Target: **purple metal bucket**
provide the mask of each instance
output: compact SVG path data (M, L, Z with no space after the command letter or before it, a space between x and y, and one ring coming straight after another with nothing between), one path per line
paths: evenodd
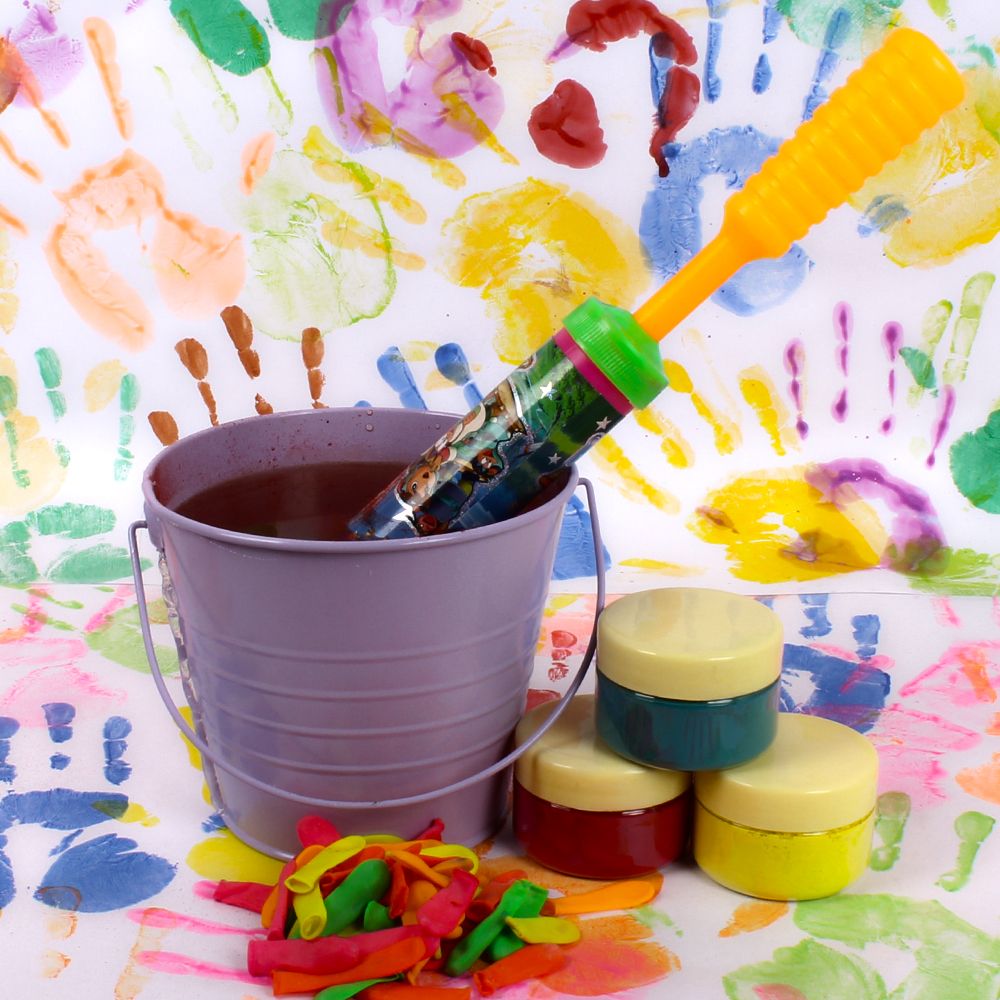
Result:
M394 409L322 409L249 418L198 432L161 451L144 473L143 490L148 530L158 551L186 696L195 719L192 733L170 699L152 651L136 543L137 521L129 532L147 649L158 688L176 722L201 750L209 789L229 828L249 845L282 857L297 852L296 821L307 813L324 815L344 833L391 833L411 837L437 816L444 820L447 840L472 844L492 835L504 820L509 760L502 756L523 711L564 507L578 482L573 468L562 490L532 510L493 525L436 537L365 542L328 542L260 537L218 529L178 515L174 508L208 487L239 475L323 461L395 461L402 467L455 421L451 415Z

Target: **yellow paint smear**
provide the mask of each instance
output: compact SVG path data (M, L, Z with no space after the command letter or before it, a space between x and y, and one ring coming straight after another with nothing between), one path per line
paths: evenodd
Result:
M202 773L202 759L200 753L182 732L177 734L186 748L190 765L195 769ZM184 706L179 709L182 716L188 723L194 730L193 714L189 706ZM212 805L211 794L206 782L202 782L202 798L207 804Z
M268 131L248 141L241 152L241 171L240 186L243 193L249 195L254 189L258 181L267 173L276 147L276 136L274 132Z
M48 439L39 436L39 421L14 407L0 423L0 441L0 514L7 516L18 516L41 506L59 492L65 478L66 471L53 444ZM12 358L0 349L0 376L7 376L16 387L18 383L17 370ZM25 485L14 478L14 459L17 467L26 481ZM10 435L16 440L15 453L11 454Z
M118 395L122 377L129 371L122 362L117 360L110 360L97 365L85 376L83 384L86 411L92 413L102 410Z
M302 151L311 160L314 172L325 180L335 183L344 183L352 185L358 193L370 196L387 205L403 220L418 225L427 222L427 210L411 196L403 185L349 159L316 125L310 127L303 142Z
M84 33L98 69L106 95L110 104L118 132L123 139L129 140L133 132L133 118L130 103L121 96L121 73L116 58L116 42L114 32L108 23L99 17L88 17L83 20Z
M707 542L725 546L732 574L740 579L766 584L814 580L877 566L889 538L875 511L860 498L845 504L842 510L827 501L823 494L804 480L804 467L794 469L747 474L708 494L689 524L694 534Z
M446 93L438 96L447 110L450 123L459 130L471 135L477 143L491 150L505 163L517 166L519 162L496 138L493 133L468 103L458 93Z
M583 194L570 191L566 185L530 178L518 184L466 198L443 227L442 269L449 279L460 286L478 289L498 327L493 344L501 360L518 365L560 327L565 316L589 295L611 303L630 304L648 285L648 271L642 246L633 228Z
M787 914L790 908L786 902L761 901L755 901L740 904L735 909L728 923L719 933L719 937L732 937L740 934L759 930L772 924Z
M897 204L906 209L906 217L889 228L884 250L887 256L901 266L938 265L974 245L989 243L1000 231L1000 142L986 122L1000 104L1000 73L996 67L980 66L963 72L967 94L962 104L939 121L852 196L850 203L862 213L874 203Z
M187 855L186 862L190 868L203 877L216 880L249 881L276 884L283 866L282 862L254 850L239 840L229 830L224 830L195 845Z
M709 426L713 432L715 445L718 453L723 455L732 453L742 442L742 435L737 424L714 407L699 393L695 391L693 383L686 369L678 363L670 360L664 360L663 367L669 382L669 388L678 393L688 395L696 412Z
M789 412L779 397L776 387L763 368L759 366L754 366L741 372L739 376L739 385L743 397L755 412L760 423L770 439L771 445L776 454L785 455L788 446L793 445L795 438L789 426Z
M590 453L597 467L614 474L612 482L627 498L646 501L667 514L677 514L680 510L680 504L676 497L658 488L645 478L616 442L612 438L605 436L591 449Z
M0 149L12 164L34 181L39 182L43 179L40 169L33 163L23 159L18 156L12 142L9 139L4 133L0 132Z
M398 130L386 114L367 102L362 102L362 113L354 122L368 141L375 145L395 144L405 152L426 163L435 179L453 189L461 188L467 182L464 173L450 161L439 158L429 147L404 130Z
M344 250L356 250L371 258L388 258L399 267L409 270L419 270L425 267L426 261L419 255L399 249L389 235L362 222L325 197L313 193L312 198L316 204L321 218L325 220L321 227L321 235L327 242Z
M145 827L151 827L160 824L160 819L154 815L150 814L144 807L132 801L127 808L124 814L120 817L120 821L124 823L138 823Z
M620 565L651 573L674 577L689 577L698 576L705 572L704 567L688 566L654 559L642 558L628 558L620 561Z
M9 233L0 226L0 327L8 334L12 332L16 324L20 303L19 297L14 293L18 272L18 264L9 256L10 244Z
M679 468L686 468L693 464L694 458L692 449L680 430L673 422L661 416L651 407L634 411L635 421L639 426L661 438L661 449L670 465Z
M407 361L427 361L432 359L437 348L438 344L433 341L421 340L408 340L401 344L400 349L403 356Z

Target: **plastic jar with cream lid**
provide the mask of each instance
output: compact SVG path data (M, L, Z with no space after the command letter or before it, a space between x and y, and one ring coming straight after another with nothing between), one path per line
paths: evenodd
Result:
M689 774L645 767L614 754L595 734L595 696L578 694L550 730L515 763L513 806L514 831L529 857L551 869L584 878L609 879L629 877L650 872L674 860L687 846L690 815ZM546 703L528 712L516 728L515 741L519 746L535 732L556 704Z
M784 630L773 610L749 597L718 590L698 588L665 588L643 591L620 598L605 609L598 622L597 673L597 732L616 752L649 766L691 771L730 767L761 753L773 739L776 724Z
M695 776L696 801L693 840L695 860L719 884L754 897L778 900L814 899L835 894L859 877L866 868L871 848L879 766L875 749L864 736L841 724L815 716L781 713L774 741L760 756L731 769L700 773Z

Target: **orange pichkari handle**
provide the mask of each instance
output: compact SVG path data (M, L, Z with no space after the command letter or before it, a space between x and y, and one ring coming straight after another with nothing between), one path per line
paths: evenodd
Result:
M893 29L886 40L762 166L725 205L723 224L718 234L632 315L653 340L661 339L745 264L756 259L778 257L885 165L962 100L966 88L958 70L932 40L914 29Z

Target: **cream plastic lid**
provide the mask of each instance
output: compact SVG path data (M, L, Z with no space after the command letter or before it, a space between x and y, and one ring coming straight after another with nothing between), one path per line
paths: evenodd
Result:
M701 772L695 776L695 790L699 802L718 817L753 829L791 833L823 832L853 824L868 815L876 804L878 761L874 746L862 735L844 725L816 716L779 713L776 737L767 750L746 763L725 770Z
M620 598L603 610L598 623L597 661L602 674L622 687L657 697L689 701L727 699L759 691L773 683L780 675L784 635L779 617L771 610L751 597L705 588L662 588L643 591Z
M617 755L597 737L595 722L595 695L576 695L565 711L547 732L516 761L515 778L528 791L543 800L568 807L591 812L619 812L653 807L675 798L686 790L690 783L690 774L683 772L645 767ZM529 738L549 715L557 703L547 702L529 711L515 729L515 743L519 746Z

